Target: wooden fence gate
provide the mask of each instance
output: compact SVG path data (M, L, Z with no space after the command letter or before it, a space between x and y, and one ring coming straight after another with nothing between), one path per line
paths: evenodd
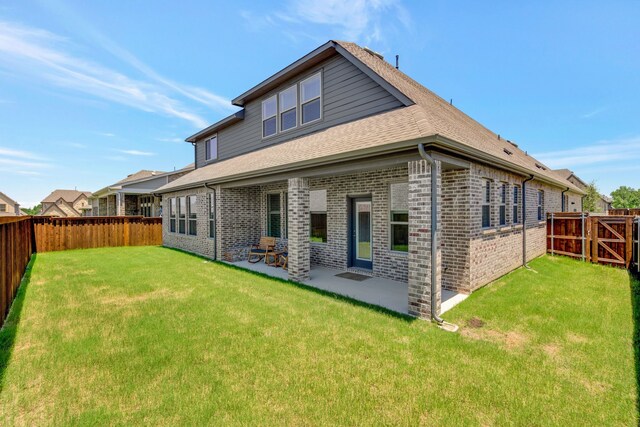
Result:
M584 213L548 213L547 230L547 253L563 255L579 258L585 261L628 268L633 268L640 273L640 217L626 216L611 216L591 215Z

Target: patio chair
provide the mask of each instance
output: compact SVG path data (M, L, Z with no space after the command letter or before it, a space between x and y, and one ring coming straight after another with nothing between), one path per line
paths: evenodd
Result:
M279 266L286 270L288 269L288 247L285 246L282 252L279 254L278 265Z
M266 258L268 253L274 251L276 243L275 237L270 237L262 236L258 244L251 245L250 250L249 248L248 262L252 263L256 263Z

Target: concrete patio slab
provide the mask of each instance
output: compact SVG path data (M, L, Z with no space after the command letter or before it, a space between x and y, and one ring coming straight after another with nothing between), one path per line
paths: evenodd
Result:
M386 308L399 313L408 314L408 287L407 283L400 282L376 277L372 277L362 281L358 281L335 276L345 272L320 266L313 266L310 273L310 280L303 283L306 285L352 298L356 300ZM280 268L269 266L262 262L253 264L246 261L241 261L228 264L249 270L262 273L270 276L286 280L288 279L288 272ZM441 313L445 313L459 303L466 299L467 295L457 293L443 289L442 294Z

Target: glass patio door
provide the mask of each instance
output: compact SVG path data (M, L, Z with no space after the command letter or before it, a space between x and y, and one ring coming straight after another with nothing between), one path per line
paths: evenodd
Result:
M373 256L372 249L372 203L370 198L358 198L353 200L351 220L352 239L351 246L351 266L368 269L372 269L372 260Z

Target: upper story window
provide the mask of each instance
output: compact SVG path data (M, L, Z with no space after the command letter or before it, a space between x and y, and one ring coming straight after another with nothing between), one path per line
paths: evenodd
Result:
M277 133L277 96L275 95L262 102L262 119L263 137L266 137L274 135Z
M301 118L301 124L305 124L320 119L321 115L321 73L318 73L304 80L300 84L302 117Z
M214 135L214 136L205 141L205 157L207 161L217 159L218 155L218 146L217 135Z
M295 128L297 125L297 86L295 85L279 93L280 119L280 130L284 131Z
M5 204L0 204L0 212L7 212L7 205Z

